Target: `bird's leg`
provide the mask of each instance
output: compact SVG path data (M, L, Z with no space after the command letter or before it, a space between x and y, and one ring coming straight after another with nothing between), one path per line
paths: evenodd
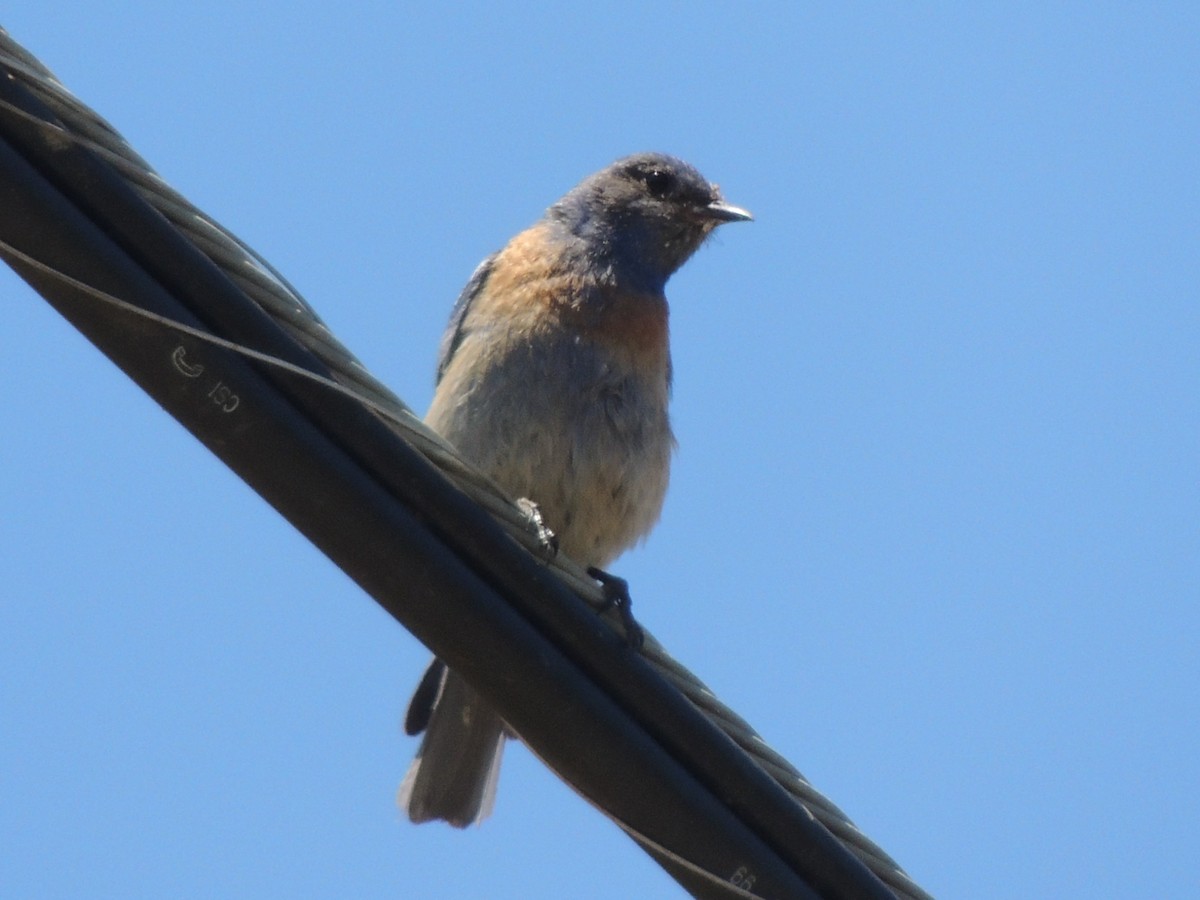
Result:
M527 517L532 530L536 536L541 554L547 563L556 557L559 548L557 535L546 524L537 503L528 498L522 497L517 499L516 504Z
M604 603L599 612L604 612L615 607L620 617L624 629L627 643L634 649L640 649L644 642L644 632L632 615L632 601L626 580L597 567L588 567L587 574L601 584L604 599Z

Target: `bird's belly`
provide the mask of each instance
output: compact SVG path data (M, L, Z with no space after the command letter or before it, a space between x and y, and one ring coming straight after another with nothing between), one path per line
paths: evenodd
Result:
M667 414L667 372L625 373L610 358L577 352L559 355L531 368L529 358L497 359L484 375L445 394L456 398L454 403L434 402L426 421L514 497L524 497L536 502L547 525L557 534L560 550L582 564L602 567L647 534L659 518L668 482L670 458L674 445Z

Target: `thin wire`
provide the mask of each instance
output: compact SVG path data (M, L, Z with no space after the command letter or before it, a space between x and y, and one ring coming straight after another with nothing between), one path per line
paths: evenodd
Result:
M561 779L582 799L636 841L691 872L718 886L729 891L730 895L749 900L765 900L759 895L754 893L747 888L737 885L713 871L681 855L651 838L594 800L560 775ZM527 749L549 769L557 774L556 768L540 755L535 748L526 743ZM753 873L747 873L753 883Z
M504 495L495 483L460 457L453 448L431 430L384 384L376 379L335 337L287 280L245 244L170 188L108 123L70 94L52 74L0 29L0 60L61 119L62 127L30 115L1 100L0 105L46 129L84 145L112 163L142 197L169 220L279 324L330 368L332 379L153 313L81 283L5 243L7 252L101 300L187 334L314 381L360 400L475 501L489 511L522 546L545 559L541 537L527 510ZM885 852L862 833L842 810L824 796L691 672L667 654L649 632L641 654L695 706L739 746L899 897L923 900L930 897ZM583 568L561 553L546 562L587 603L598 610L606 604L599 587Z
M362 403L389 421L399 424L392 411L327 377L280 358L256 350L143 308L94 287L63 273L25 253L1 238L0 249L24 263L98 300L163 327L239 354L247 358L304 378ZM763 900L759 896L731 882L712 871L657 842L576 789L578 795L636 840L692 872L728 890L732 895L749 900ZM531 748L532 752L549 768L554 768Z

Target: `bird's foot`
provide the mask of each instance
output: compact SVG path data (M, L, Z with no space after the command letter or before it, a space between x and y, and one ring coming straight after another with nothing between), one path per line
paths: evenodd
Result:
M548 562L554 559L557 555L559 547L557 535L546 525L538 504L528 498L517 498L516 505L527 517L530 527L536 538L543 561Z
M626 640L630 647L638 651L644 644L644 632L632 615L632 600L626 580L611 574L597 567L589 567L587 571L590 577L600 583L604 597L604 603L599 612L604 612L615 607L620 617L625 633Z

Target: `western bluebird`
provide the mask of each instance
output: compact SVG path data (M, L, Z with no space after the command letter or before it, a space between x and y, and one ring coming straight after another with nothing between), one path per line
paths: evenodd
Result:
M667 415L671 380L665 283L720 224L751 219L749 212L725 203L718 190L689 165L668 155L645 153L623 158L583 181L547 210L542 219L481 263L458 298L440 348L436 392L425 421L513 496L533 500L564 553L587 567L599 570L649 532L662 510L674 440ZM443 819L460 828L485 818L493 806L506 725L465 682L435 658L412 699L405 724L408 734L426 733L400 789L399 800L413 822Z

